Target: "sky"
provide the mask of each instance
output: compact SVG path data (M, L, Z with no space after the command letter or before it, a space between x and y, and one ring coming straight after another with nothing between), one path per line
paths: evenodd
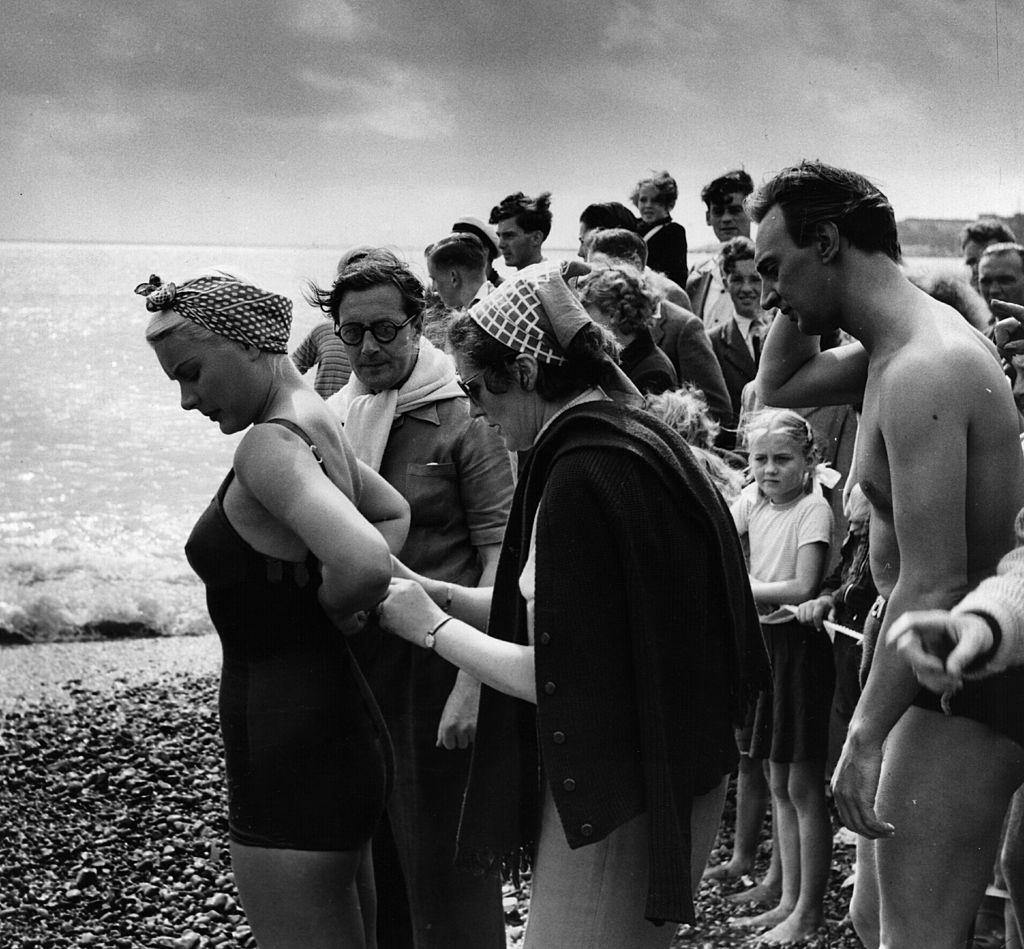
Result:
M757 181L807 156L846 166L869 176L889 195L899 217L970 218L985 212L1014 213L1024 202L1024 5L1020 0L571 0L539 2L443 0L4 0L0 50L0 239L335 247L365 242L417 247L439 238L465 213L482 217L507 193L551 191L555 220L549 246L574 246L580 211L591 201L627 200L636 180L665 168L676 178L681 195L673 216L686 226L692 246L714 241L698 196L702 185L727 169L744 166Z

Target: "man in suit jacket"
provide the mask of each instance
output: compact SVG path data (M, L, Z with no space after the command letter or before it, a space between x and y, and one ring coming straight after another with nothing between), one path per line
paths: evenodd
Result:
M703 391L711 414L724 427L732 423L733 412L725 380L700 319L687 310L664 299L660 303L659 312L650 329L655 344L669 357L681 385L691 384ZM647 244L636 234L620 228L594 231L587 240L588 262L593 265L627 263L645 272Z
M740 236L728 241L721 250L722 277L732 299L735 313L731 319L713 328L708 334L712 349L718 361L729 394L733 416L733 430L739 416L743 387L755 378L759 362L761 341L767 329L764 311L760 308L761 279L754 266L754 242L748 238ZM718 440L719 446L731 448L735 444L733 432L723 431Z

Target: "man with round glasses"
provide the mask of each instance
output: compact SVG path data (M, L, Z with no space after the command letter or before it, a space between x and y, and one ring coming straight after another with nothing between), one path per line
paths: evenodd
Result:
M481 418L472 418L452 360L423 336L424 286L404 263L387 250L376 249L341 269L330 291L313 289L310 300L330 314L353 367L350 382L327 402L340 417L358 458L380 472L410 503L412 527L399 559L417 573L459 585L491 585L513 491L511 460L496 432ZM395 749L395 783L385 816L373 842L378 904L378 942L380 946L500 949L505 943L500 881L475 877L454 868L455 840L476 723L479 684L436 655L391 636L382 638L373 626L356 637L353 643L385 718Z

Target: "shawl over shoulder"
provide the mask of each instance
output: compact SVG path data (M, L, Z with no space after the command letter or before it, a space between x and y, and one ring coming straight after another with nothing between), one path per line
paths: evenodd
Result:
M537 518L536 664L538 707L484 687L459 837L458 862L485 872L501 867L514 875L532 855L540 814L542 762L570 847L594 843L643 810L651 821L650 878L646 914L650 920L693 920L689 872L691 798L715 788L737 759L731 730L756 692L768 682L767 659L738 538L726 505L679 435L645 412L600 401L573 406L556 419L533 448L517 486L495 582L488 634L511 642L527 643L526 608L517 580L528 555L533 522Z

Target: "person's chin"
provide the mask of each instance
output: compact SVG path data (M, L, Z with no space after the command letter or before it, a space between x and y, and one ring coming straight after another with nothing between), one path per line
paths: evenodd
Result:
M359 367L357 374L360 381L369 389L374 392L379 392L392 387L392 375L390 367Z

